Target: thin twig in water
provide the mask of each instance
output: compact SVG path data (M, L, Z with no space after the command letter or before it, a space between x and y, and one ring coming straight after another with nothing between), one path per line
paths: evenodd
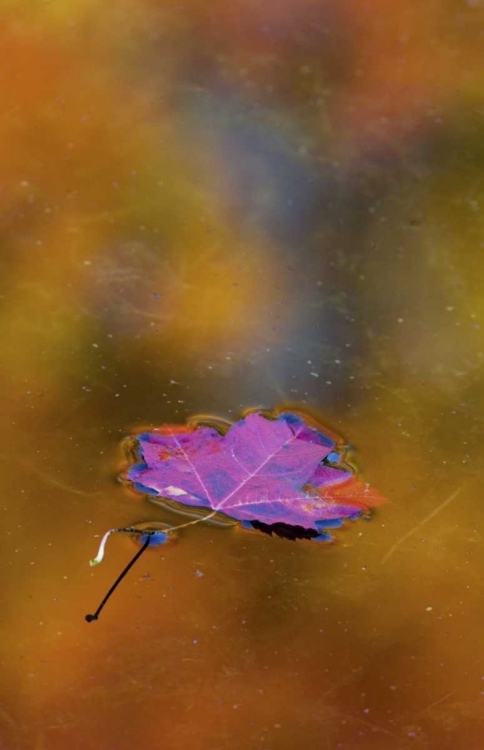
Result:
M382 559L381 562L383 564L388 561L388 560L402 543L421 527L437 515L442 510L454 500L460 492L462 487L456 490L436 508L416 525L402 536L392 547Z
M433 708L441 703L446 700L453 695L454 695L455 691L452 691L447 694L443 696L439 699L435 701L420 712L420 716L421 715L429 711Z

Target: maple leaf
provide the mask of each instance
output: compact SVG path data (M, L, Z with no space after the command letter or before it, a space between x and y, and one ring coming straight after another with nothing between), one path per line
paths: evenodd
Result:
M209 426L164 426L161 430L138 435L138 451L141 462L129 468L127 476L137 491L157 496L189 506L220 512L262 531L291 539L304 538L330 539L324 528L340 525L345 518L354 518L382 500L377 493L359 481L348 467L340 465L341 457L334 439L320 430L306 423L298 414L283 413L271 420L255 411L231 426L224 435Z
M369 507L383 501L380 496L358 480L351 469L344 464L344 452L333 437L307 422L297 414L285 413L269 416L254 411L231 426L224 434L212 427L200 425L166 425L156 431L138 435L135 456L142 461L130 467L127 476L137 491L206 511L205 515L174 527L158 523L111 529L103 535L97 555L89 563L96 566L103 559L106 542L110 535L117 532L133 533L142 546L118 577L94 613L86 614L86 622L96 621L108 600L123 578L147 548L165 544L178 530L211 519L219 512L260 531L293 540L300 539L330 540L328 530L342 525L345 518L355 519Z

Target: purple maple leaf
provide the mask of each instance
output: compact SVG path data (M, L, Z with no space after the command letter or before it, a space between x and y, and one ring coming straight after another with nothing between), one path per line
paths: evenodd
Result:
M307 424L299 415L283 413L274 419L267 419L259 413L251 413L230 427L225 435L210 427L165 426L158 431L138 435L138 448L142 462L130 467L127 477L138 491L176 501L186 506L194 506L220 512L267 532L291 538L330 538L320 532L326 527L339 526L344 518L354 518L381 499L355 478L349 468L330 465L339 459L334 438Z

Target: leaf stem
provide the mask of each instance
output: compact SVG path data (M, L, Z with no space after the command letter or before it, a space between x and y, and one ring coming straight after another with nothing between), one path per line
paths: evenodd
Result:
M170 527L165 531L170 532L175 531L193 525L206 521L212 518L217 514L218 510L213 510L211 513L203 517L198 518L186 523L174 527Z
M113 528L106 532L102 538L99 546L97 554L89 563L91 567L98 565L103 559L105 551L105 547L108 539L111 534L120 532L133 533L137 533L143 535L151 535L157 532L144 529L140 529L135 527L123 527L121 528ZM168 534L175 531L206 521L214 517L218 511L214 510L209 514L205 516L174 527L169 527L163 531Z
M90 566L93 567L100 563L103 559L106 545L108 539L111 534L121 532L127 532L131 533L135 532L139 532L139 530L133 527L125 527L123 528L117 528L111 529L105 533L101 540L98 550L97 554L94 558L90 560Z

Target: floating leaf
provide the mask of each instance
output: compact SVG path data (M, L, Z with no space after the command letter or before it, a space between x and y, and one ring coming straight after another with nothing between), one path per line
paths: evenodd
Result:
M221 525L230 525L234 519L244 526L292 540L309 539L328 542L332 537L328 530L341 526L344 519L355 519L370 507L382 501L381 497L358 480L349 466L344 463L344 450L333 437L307 422L298 414L284 413L275 415L253 412L233 425L216 427L193 423L186 425L167 425L155 431L138 435L136 447L129 441L129 455L142 460L129 468L127 476L134 488L156 502L190 508L195 518L174 528L162 523L148 523L108 531L102 538L97 556L90 563L95 566L103 559L106 541L113 532L133 533L142 546L111 587L95 612L85 616L88 622L96 621L107 601L125 575L148 547L166 543L178 529L218 518Z
M136 490L190 506L223 513L237 520L250 522L255 528L289 538L315 538L321 535L321 526L325 521L354 518L382 499L356 478L349 467L333 463L342 460L334 439L320 430L306 423L299 415L284 412L272 420L255 411L233 425L223 434L208 426L166 426L158 431L138 435L138 450L141 461L129 469L127 476ZM297 532L286 527L298 528Z

